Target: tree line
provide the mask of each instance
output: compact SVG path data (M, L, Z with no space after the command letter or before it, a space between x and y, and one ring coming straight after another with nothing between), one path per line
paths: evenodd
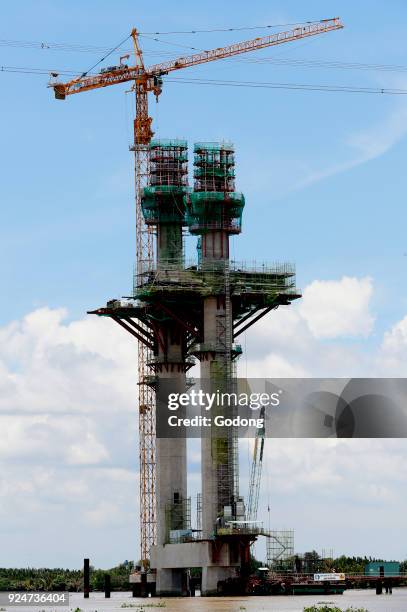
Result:
M60 568L0 568L0 591L62 591L79 592L83 590L83 570ZM93 591L102 591L104 588L104 578L105 574L111 575L111 587L115 590L122 590L126 591L131 590L129 582L129 574L133 571L134 563L126 561L122 564L107 570L97 569L93 567L90 568L90 586Z
M64 591L79 592L83 590L83 569L45 568L0 568L0 591ZM334 559L322 559L315 550L302 555L302 571L306 573L338 571L348 574L364 574L365 566L370 562L383 562L383 560L370 557L350 556L341 556ZM131 590L128 577L135 567L133 562L126 561L115 567L105 570L90 567L90 588L95 591L104 591L104 574L110 574L112 590L123 591ZM252 557L251 567L253 574L262 563ZM400 562L400 573L407 573L407 560Z

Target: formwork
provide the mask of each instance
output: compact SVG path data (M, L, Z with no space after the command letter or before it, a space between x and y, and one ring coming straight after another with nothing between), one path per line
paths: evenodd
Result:
M221 230L231 234L236 234L241 232L242 213L245 203L243 194L236 192L235 187L234 146L229 143L197 143L194 147L194 191L186 195L186 220L190 233L201 235L217 230Z
M182 228L185 223L185 196L188 191L188 153L187 142L182 140L153 140L149 146L150 167L149 184L143 190L141 205L146 225L157 227L157 259L161 265L166 261L176 261L179 266L182 262Z
M199 192L233 192L235 185L235 169L234 146L232 143L201 142L194 145L194 191Z
M185 210L184 197L187 191L188 179L188 152L186 140L154 140L149 144L150 166L149 185L143 189L142 204L142 209L145 221L148 224L174 223L179 224L184 222Z

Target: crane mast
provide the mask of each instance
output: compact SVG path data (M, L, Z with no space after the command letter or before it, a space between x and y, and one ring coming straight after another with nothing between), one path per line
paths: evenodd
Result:
M149 385L143 384L148 374L148 364L153 358L152 351L142 342L138 341L139 434L139 467L140 514L141 532L141 561L145 570L148 566L149 552L151 547L156 541L156 451L155 392ZM135 174L136 244L136 280L145 271L153 270L154 264L154 236L151 226L147 226L144 221L141 205L141 199L143 188L147 186L149 174L149 153L148 144L143 141L145 136L134 119L134 144L132 148L134 152ZM139 94L136 89L136 102L143 101L147 107L147 94L143 93Z
M337 17L299 26L294 29L206 51L145 67L137 29L131 31L134 47L135 63L133 67L122 64L95 75L85 74L66 83L59 82L57 73L53 73L49 87L53 87L56 99L63 100L70 95L132 81L136 105L134 125L134 141L130 149L134 152L135 174L136 236L136 274L138 275L154 267L154 231L145 224L141 207L141 198L144 187L149 183L149 144L153 136L152 121L148 111L148 95L151 91L158 98L162 91L162 76L174 71L314 36L343 28L341 20ZM139 424L140 496L141 559L143 566L147 570L151 546L156 543L156 458L155 429L155 400L154 391L144 383L148 374L148 364L151 359L151 350L138 341ZM252 511L257 511L258 487L253 488ZM265 437L256 439L256 454L258 447L261 457ZM261 462L257 469L254 482L260 482Z

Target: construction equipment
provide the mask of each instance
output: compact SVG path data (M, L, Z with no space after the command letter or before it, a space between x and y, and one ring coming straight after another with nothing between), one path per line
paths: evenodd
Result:
M285 571L292 561L294 554L294 530L277 530L263 529L263 534L266 535L266 544L267 566L274 570L278 569L281 571ZM260 489L263 459L265 439L265 420L263 420L264 426L257 430L253 449L251 469L249 484L248 501L246 515L248 523L257 523L257 515ZM265 409L263 406L260 411L260 418L265 419Z
M135 157L136 242L136 272L140 275L152 269L154 256L154 228L145 224L141 207L141 195L149 177L149 144L153 135L151 118L148 112L148 93L151 92L158 98L162 91L162 77L173 71L235 56L241 54L303 39L343 28L339 17L306 24L290 30L208 51L204 51L148 67L144 67L143 54L139 42L139 34L136 28L132 30L131 35L134 45L135 65L130 67L122 62L123 56L119 65L103 69L99 74L93 75L86 73L66 83L59 82L57 73L53 73L49 86L53 88L57 99L63 100L70 95L132 81L136 100L136 114L134 122L134 143L132 147ZM138 341L139 419L140 495L141 558L143 567L147 569L150 548L156 541L156 460L155 437L155 401L154 392L150 386L143 384L147 377L151 349Z
M263 427L257 430L254 444L249 487L249 491L247 509L247 521L257 521L257 514L261 479L263 456L265 437L265 424ZM265 419L265 409L262 405L260 412L260 419Z

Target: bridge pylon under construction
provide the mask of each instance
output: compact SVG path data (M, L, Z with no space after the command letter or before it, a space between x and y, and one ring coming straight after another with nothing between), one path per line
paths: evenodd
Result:
M198 361L201 379L210 391L233 392L236 385L235 363L242 351L237 342L239 335L271 311L300 297L295 287L295 270L290 264L257 267L230 262L229 237L241 233L245 197L235 190L235 154L233 144L201 142L194 145L194 179L191 187L188 181L188 146L185 140L155 140L148 145L149 167L148 184L142 192L142 209L145 223L156 231L155 265L136 269L133 294L126 298L110 300L105 306L90 312L97 315L110 317L146 346L152 359L148 362L149 373L138 384L146 385L157 394L171 386L171 392L184 393L190 383L186 373ZM250 545L262 531L247 522L244 497L239 493L238 443L235 431L231 429L220 437L215 431L201 439L201 460L202 530L196 534L190 528L190 500L187 489L187 465L186 438L156 438L156 456L157 542L150 551L151 570L156 573L156 592L160 595L182 595L187 593L187 569L202 568L202 595L215 594L222 582L237 575L244 576L248 569ZM186 265L182 236L186 230L198 238L197 261ZM219 414L225 409L218 404L211 409Z

